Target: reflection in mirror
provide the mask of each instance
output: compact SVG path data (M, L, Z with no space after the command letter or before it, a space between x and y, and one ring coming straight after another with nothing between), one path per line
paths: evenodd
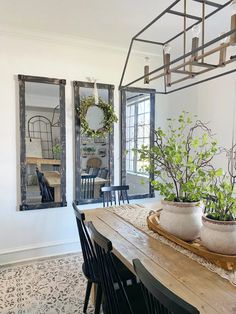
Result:
M74 82L75 108L75 131L76 135L75 137L76 141L75 145L76 149L76 174L75 179L76 183L75 192L75 198L77 203L81 204L97 202L101 201L101 194L100 190L102 186L109 186L113 181L113 134L108 133L103 137L91 137L83 133L77 113L80 105L80 100L93 95L94 93L94 87L93 83L81 82ZM102 109L95 105L90 107L89 108L86 115L86 119L89 125L89 128L96 131L103 128L104 113ZM97 84L98 92L98 96L105 102L113 105L113 94L114 86L105 84Z
M61 90L65 83L62 81L44 78L39 78L23 76L19 76L20 90L21 122L21 162L21 180L22 184L21 186L22 210L43 208L66 205L64 181L65 171L64 161L65 157L65 143L61 140L64 135L64 104L60 96L64 94Z
M96 105L89 107L86 115L86 119L88 123L90 129L97 131L98 130L102 128L103 128L104 114L103 110Z
M155 94L153 90L131 88L121 92L122 94L122 157L121 155L122 163L122 184L129 185L129 194L131 198L144 197L154 197L150 183L151 175L145 171L145 167L149 164L139 160L139 154L135 153L136 149L140 148L144 145L150 147L153 143L153 134L155 114L154 107L155 109ZM123 152L127 152L124 155Z

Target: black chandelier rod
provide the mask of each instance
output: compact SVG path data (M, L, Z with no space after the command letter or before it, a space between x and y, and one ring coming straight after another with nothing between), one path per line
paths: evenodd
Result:
M212 77L207 78L200 81L199 81L186 85L164 93L165 95L167 94L174 93L174 92L182 90L187 88L190 87L206 82L223 76L231 74L235 72L236 72L236 69L235 69L228 71L214 76ZM163 94L163 92L156 92L156 94Z
M203 2L207 5L219 8L221 8L223 5L210 1L206 0L193 0L193 1L201 3L203 3Z
M140 39L136 38L133 40L138 41L152 44L161 45L163 46L164 44L165 43L153 41L144 39Z
M164 69L169 66L188 57L197 52L198 52L203 49L208 47L217 42L229 36L234 33L236 33L236 29L233 29L228 32L223 34L199 47L177 58L172 61L169 62L169 64L164 65L148 73L149 76L159 71ZM145 78L147 76L145 75L144 75L129 83L124 86L119 85L119 89L123 89ZM123 77L121 82L122 84L123 79ZM128 63L128 60L127 61Z

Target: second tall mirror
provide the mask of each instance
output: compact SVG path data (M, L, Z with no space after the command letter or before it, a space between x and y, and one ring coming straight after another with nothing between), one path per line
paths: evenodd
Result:
M103 107L103 104L108 104L113 106L113 102L114 86L106 84L97 84L98 95L99 99L99 105L89 105L94 95L94 84L92 83L78 81L74 81L75 124L75 199L78 204L95 203L101 201L101 187L111 185L113 182L113 132L106 132L106 128L107 124L103 121L106 117L106 111ZM85 106L83 119L80 118L78 114ZM91 129L91 134L87 131Z

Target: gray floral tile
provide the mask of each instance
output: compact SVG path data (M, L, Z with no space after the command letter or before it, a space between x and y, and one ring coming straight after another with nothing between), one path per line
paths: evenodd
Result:
M64 313L70 314L77 313L83 313L83 308L86 285L87 282L81 270L83 259L81 254L71 254L63 256L35 261L27 263L16 264L12 266L0 266L0 314L40 314L49 313L47 314ZM89 305L87 312L89 314L94 312L93 306Z

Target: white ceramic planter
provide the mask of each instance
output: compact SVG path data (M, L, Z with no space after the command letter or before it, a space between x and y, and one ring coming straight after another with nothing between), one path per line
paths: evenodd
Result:
M202 244L211 251L218 253L229 255L236 255L236 221L219 221L210 219L203 216L202 219L203 225L201 229L201 235Z
M162 206L163 210L161 211L160 218L160 224L162 228L174 235L183 240L190 241L195 239L200 236L200 231L202 224L203 204L199 202L189 203L174 202L166 201L162 201Z

